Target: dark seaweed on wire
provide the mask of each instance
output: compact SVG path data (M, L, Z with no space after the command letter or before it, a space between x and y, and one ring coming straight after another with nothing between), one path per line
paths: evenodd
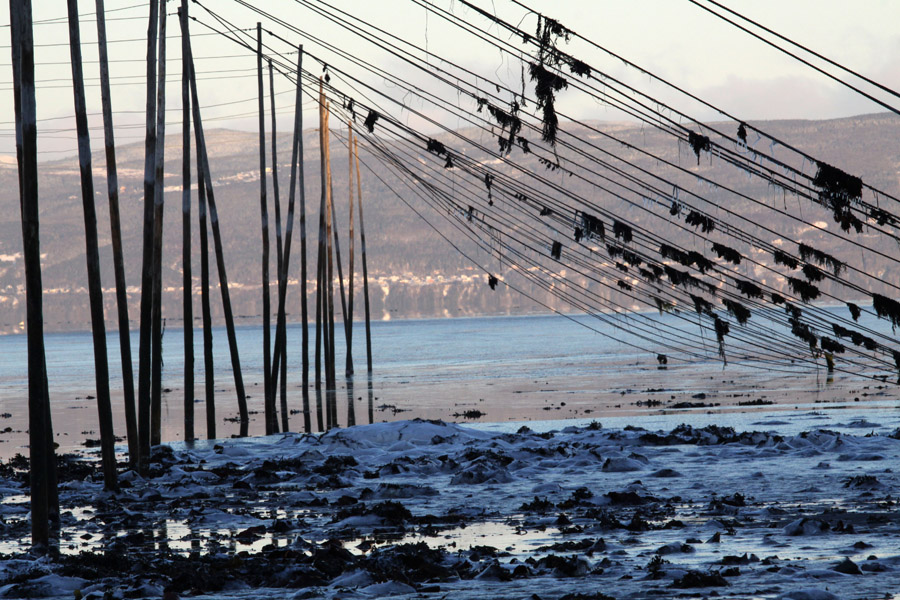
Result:
M640 256L633 252L625 249L623 249L622 256L623 260L628 264L635 267L639 267L644 263Z
M893 215L882 209L877 207L871 207L869 210L869 218L874 219L879 226L887 224L893 226L897 225L898 221Z
M432 138L429 138L426 147L427 151L431 152L439 156L445 155L447 151L445 145L441 142Z
M712 285L697 278L687 271L681 271L670 266L666 265L663 268L667 276L673 285L696 288L702 288L710 293L714 293L715 289Z
M710 260L698 252L692 250L687 253L688 259L702 274L713 269L714 265Z
M714 317L714 305L709 301L699 296L692 294L688 294L694 304L695 310L698 314L705 314L711 317Z
M611 258L615 258L619 257L624 253L624 249L620 247L610 243L609 242L606 246L608 254Z
M452 160L452 158L448 153L446 161L444 165L444 169L451 169L455 167L455 166Z
M499 282L497 277L493 275L489 275L488 280L488 284L491 289L494 290Z
M502 109L491 104L487 105L489 112L494 119L501 127L501 131L498 136L499 152L502 155L508 155L512 148L522 127L521 119L517 116L520 106L518 102L513 101L510 112L507 112Z
M821 265L829 266L837 277L845 266L843 262L824 252L816 249L802 242L799 246L799 253L802 260L807 261L811 260Z
M803 274L807 277L808 280L812 282L816 282L820 281L824 279L824 273L818 268L811 264L805 264L802 269Z
M633 238L633 231L631 226L614 219L613 227L613 231L615 238L620 239L625 243L631 242Z
M555 109L555 93L569 86L566 79L546 69L542 63L530 63L529 70L531 80L535 82L535 93L538 108L543 110L542 124L543 122L542 139L555 147L558 128L558 119Z
M654 295L655 296L651 296L660 314L662 314L665 312L671 312L675 311L675 305Z
M747 323L751 315L751 311L741 303L728 299L722 299L723 304L731 315L735 317L739 324L743 325Z
M900 351L894 350L892 350L892 356L894 360L896 368L898 369L898 373L900 373ZM900 379L897 380L900 381Z
M727 361L725 353L724 344L725 336L729 334L730 328L728 323L717 316L713 316L714 324L714 328L716 335L719 355L726 365Z
M530 147L529 143L527 139L521 136L517 136L517 141L524 154L530 153Z
M850 339L853 344L857 346L861 346L868 350L873 351L878 348L877 342L873 339L859 332L845 328L836 323L832 323L832 328L836 336L841 338Z
M715 223L713 219L698 212L691 210L686 218L687 224L697 227L700 226L703 233L707 233L712 232L715 228Z
M774 304L783 304L786 302L786 298L780 294L773 291L770 295L771 302Z
M628 266L620 262L616 262L615 265L616 269L625 273L629 273L629 270Z
M668 213L672 216L677 216L681 211L681 204L673 199Z
M377 121L380 117L379 113L374 110L370 110L364 122L364 124L369 133L373 133L375 125Z
M818 339L807 324L803 323L796 319L790 318L789 322L791 325L791 333L796 337L806 342L809 346L811 351L814 351L818 344Z
M741 293L752 299L755 298L763 298L763 292L760 287L751 281L735 279L735 285Z
M781 264L786 266L792 269L796 269L799 265L799 261L795 258L781 250L776 249L773 252L774 259L776 264Z
M697 162L699 166L700 155L701 151L709 151L711 147L710 138L707 136L690 131L689 134L689 143L693 150L697 158Z
M830 338L823 336L820 340L820 345L823 350L835 354L843 353L846 351L846 347L839 342Z
M817 173L812 182L819 190L819 199L826 206L832 208L844 207L849 203L860 203L862 195L862 182L861 178L847 173L838 168L817 160Z
M737 136L746 146L747 142L747 132L745 123L741 122L739 125L737 132Z
M659 266L650 264L647 269L643 268L639 268L639 273L648 281L652 283L659 283L662 275L663 271Z
M719 258L736 265L741 265L742 256L738 251L718 243L713 243L712 248Z
M896 328L900 322L900 305L897 301L877 293L872 293L873 303L873 307L877 315L881 318L885 318L891 321L893 328Z
M582 228L577 226L574 229L573 237L576 243L581 241L582 240L584 236L584 232Z
M558 241L554 241L551 248L551 257L559 261L561 257L562 243Z
M545 217L547 216L551 216L552 214L552 210L545 206L543 207L542 207L539 213L539 216Z
M580 60L573 57L569 57L566 61L568 65L571 72L577 75L584 77L590 77L591 73L591 69L587 64Z
M852 319L857 323L861 314L861 310L859 306L855 303L847 302L846 305L851 314Z
M605 227L603 222L597 217L588 213L580 212L581 225L586 235L590 237L598 236L602 242L605 238Z
M626 291L632 291L633 289L632 285L620 279L617 282L618 287Z
M787 314L793 319L800 319L802 316L802 310L796 306L790 303L785 303L784 309Z
M793 277L788 277L788 281L789 285L795 294L799 296L803 302L808 302L817 298L820 294L820 290L815 286L801 279Z

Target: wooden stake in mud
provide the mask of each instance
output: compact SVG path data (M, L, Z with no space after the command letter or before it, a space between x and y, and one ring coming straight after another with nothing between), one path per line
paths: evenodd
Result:
M204 134L200 112L195 69L193 63L189 34L187 50L188 50L190 63L190 80L192 109L199 162L198 172L203 174L205 190L214 242L214 246L228 340L240 418L240 436L248 436L249 419L239 357L225 264L217 211L215 201Z
M197 161L198 215L199 219L201 276L201 306L203 329L204 355L204 373L207 439L216 439L215 399L213 346L209 283L209 270L207 212L205 177L200 148L200 130L195 126L195 134ZM182 32L184 68L188 76L189 88L193 77L193 68L190 44L189 22L186 9L180 23ZM194 100L192 97L191 102L192 113Z
M297 89L295 104L295 148L298 156L295 161L299 171L300 215L301 250L301 276L302 364L302 395L304 419L304 428L306 432L311 432L311 421L309 397L309 357L308 346L309 340L308 319L307 282L308 277L305 190L304 165L304 154L302 120L302 67L303 47L301 44L298 48ZM292 180L292 192L295 185Z
M372 372L372 355L371 340L370 317L370 307L368 285L367 256L366 251L366 241L364 229L364 224L360 174L358 144L358 138L354 138L353 144L355 160L357 180L357 190L362 263L363 279L364 303L366 337L367 351L367 369L370 376Z
M320 153L320 187L321 195L319 213L319 233L317 259L317 295L316 318L316 390L318 425L320 431L324 430L323 423L321 395L321 367L324 360L326 375L326 388L328 383L328 332L325 323L327 311L327 304L325 287L327 274L327 270L325 266L326 254L326 227L327 183L325 149L326 144L325 98L323 88L323 81L320 76L319 83L319 131Z
M286 397L286 314L285 308L292 239L299 159L301 211L301 224L302 296L302 311L304 354L303 394L305 431L310 432L310 425L308 385L308 319L306 297L305 196L302 157L303 152L302 137L302 89L300 80L302 68L302 45L298 54L297 81L294 127L292 142L292 152L289 199L283 255L279 262L278 323L273 364L273 380L280 368L281 374L282 420L283 430L287 431L288 425ZM274 92L271 95L273 122L273 137L275 128ZM278 221L278 196L276 192L276 221ZM272 74L270 61L270 85ZM281 249L279 236L279 254Z
M281 293L282 282L286 283L287 272L284 268L285 257L283 243L281 219L281 211L277 162L277 125L275 101L273 65L270 58L268 64L271 126L272 166L272 177L274 200L276 239L276 264L278 288L278 294L276 347L275 351L276 355L281 357L280 370L278 364L273 367L271 378L271 392L274 397L277 387L280 394L281 426L282 431L287 431L289 422L287 403L286 325L285 305L281 300Z
M258 82L259 130L260 176L260 205L261 211L262 263L263 345L264 395L265 405L265 431L267 436L275 432L276 424L274 397L272 390L271 363L271 333L269 279L269 237L266 172L265 143L265 112L262 58L261 23L257 23L257 60Z
M116 291L119 343L123 380L123 389L126 427L130 465L135 468L138 464L139 450L133 369L132 360L127 291L124 268L117 170L110 90L104 0L95 0L96 6L102 110L103 116L111 233Z
M348 177L349 199L348 203L349 213L349 259L347 316L345 320L346 336L346 365L345 370L348 377L353 375L354 370L352 356L352 330L354 310L354 278L355 274L354 267L355 247L353 181L353 134L352 119L348 119Z
M21 146L21 151L17 153L19 160L20 200L25 271L26 295L29 398L29 438L32 548L40 554L49 551L50 533L50 520L55 512L58 519L58 499L55 481L55 467L43 333L42 294L39 223L36 113L34 70L34 50L32 26L32 8L30 0L12 0L10 4L11 39L14 88L19 90L17 97L17 140Z
M326 302L325 309L327 336L328 341L326 363L326 423L328 428L336 426L336 389L335 358L334 300L334 262L332 238L333 204L331 168L330 157L329 125L330 109L326 100L324 110L324 126L323 130L326 174L326 259Z
M105 490L116 490L118 486L114 445L115 441L109 387L109 375L99 255L96 210L94 200L90 138L87 119L80 39L79 17L77 0L67 0L70 54L74 99L85 229L86 256L94 357L95 377L101 441L101 453Z
M151 416L151 445L157 445L161 442L162 342L161 300L162 290L161 272L162 262L162 244L164 213L164 158L165 136L166 28L167 16L165 4L166 0L160 0L159 21L158 67L156 124L157 134L155 157L153 242L152 267L153 290L152 325Z
M182 257L183 315L184 329L183 333L184 371L184 439L189 442L195 440L194 415L194 355L191 250L191 191L190 114L189 67L187 62L186 41L184 34L184 22L188 17L188 0L182 0L178 12L182 30L182 160L183 177L182 192Z
M156 65L157 53L156 48L158 28L158 0L149 0L150 10L147 40L147 62L146 83L147 87L144 180L144 202L142 264L140 314L138 397L140 451L140 470L145 473L149 459L151 436L150 418L151 414L151 327L153 300L153 278L152 273L154 200L155 190L156 124Z

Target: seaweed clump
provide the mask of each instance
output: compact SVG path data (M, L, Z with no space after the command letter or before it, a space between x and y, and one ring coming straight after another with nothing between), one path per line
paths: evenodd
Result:
M380 117L379 113L374 110L370 110L364 122L364 124L370 134L374 132L374 128L377 121Z
M890 320L894 329L900 324L900 305L897 301L877 293L872 293L873 303L873 307L880 318L885 318Z
M816 249L802 242L799 246L799 253L802 260L807 261L811 260L819 264L830 267L835 275L839 275L841 271L845 266L843 262L824 252Z
M687 215L686 220L687 224L697 227L701 227L702 232L707 233L712 232L715 228L715 223L713 219L696 211L692 211Z
M832 211L835 222L840 224L843 231L849 231L852 226L859 233L862 229L862 221L852 213L851 204L860 204L862 195L862 181L859 177L851 175L835 167L817 160L817 173L812 182L818 189L818 202Z
M697 158L697 162L699 166L700 155L701 151L710 151L711 145L709 137L691 131L689 134L689 143Z
M751 315L751 311L743 305L741 303L727 299L723 299L722 302L730 314L735 317L739 324L744 325L749 319Z
M820 290L815 286L799 278L789 277L788 280L789 285L795 294L799 296L803 302L808 302L817 298L820 294Z
M614 235L617 239L621 239L625 243L631 242L633 238L633 232L631 226L628 225L617 220L614 220L613 227L613 231Z
M736 250L718 243L713 243L712 250L716 253L719 258L736 265L740 265L742 260L742 255Z

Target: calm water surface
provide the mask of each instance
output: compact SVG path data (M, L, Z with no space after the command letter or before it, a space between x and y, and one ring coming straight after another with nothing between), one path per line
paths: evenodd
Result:
M737 350L724 370L714 340L689 325L686 333L702 343L707 357L685 364L661 342L638 338L589 317L570 318L555 316L494 317L376 322L372 324L374 371L371 379L366 375L364 326L354 324L354 378L339 383L339 425L418 417L456 420L479 419L494 422L571 418L606 419L652 413L665 415L674 404L694 403L693 413L705 413L737 408L739 402L792 403L795 410L815 404L861 401L896 405L896 387L839 372L830 382L822 369L792 367L788 362L778 369L742 361ZM55 431L63 449L78 447L85 438L98 438L91 335L84 332L51 334L46 336L48 369ZM0 336L0 458L23 451L27 421L27 371L25 335ZM164 334L164 440L178 440L183 435L183 330L170 328ZM262 434L262 328L246 326L237 329L243 375L252 414L250 434ZM219 437L237 433L237 425L228 420L238 413L225 329L214 329L217 422ZM288 325L288 403L291 411L301 411L300 325ZM125 435L117 332L109 333L110 381L118 435ZM202 331L195 329L195 419L197 436L205 435L205 405L203 396ZM343 329L336 326L338 372L342 374L345 354ZM663 371L657 368L656 353L670 354L669 367ZM661 327L673 323L671 315L646 316ZM291 430L303 429L303 414L291 414ZM890 326L873 320L860 325L884 329ZM137 332L132 332L133 356L137 361ZM576 321L587 323L597 331L581 326Z

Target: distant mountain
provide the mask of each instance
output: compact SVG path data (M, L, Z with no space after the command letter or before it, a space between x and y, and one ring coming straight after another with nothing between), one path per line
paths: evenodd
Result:
M485 272L466 261L381 182L364 168L362 179L373 319L528 313L548 310L546 306L572 310L547 292L523 286L536 302L509 291L503 286L490 290ZM253 322L261 313L258 135L253 133L215 129L207 135L233 304L241 322ZM40 165L41 231L46 330L89 329L83 226L77 157ZM879 114L827 121L774 121L757 123L763 130L894 195L900 197L900 117ZM24 282L15 162L0 161L3 210L0 214L0 333L22 331L25 318ZM690 148L655 130L630 124L592 122L588 125L698 172L716 168L716 181L766 203L799 202L736 169L728 172L705 155L698 164ZM132 327L137 325L141 257L143 186L143 143L117 147L124 245ZM171 326L181 324L181 161L180 134L167 137L164 259L164 315ZM722 207L746 215L755 228L786 232L844 260L859 263L859 255L848 245L835 246L819 229L779 221L777 214L713 188L703 194ZM114 289L104 161L101 141L95 138L93 158L108 329L116 328ZM304 133L308 246L310 261L309 292L313 290L319 199L319 135L310 129ZM588 181L601 181L591 173L583 179L567 177L565 188L604 204L636 224L654 228L653 217L597 191ZM338 220L342 229L341 251L347 269L347 154L336 138L331 147ZM594 144L590 154L615 153L651 170L660 166L630 148L577 125L562 123L561 134L574 133ZM502 259L488 257L445 225L441 227L457 245L508 280L516 278ZM299 320L299 222L295 222L289 302L290 320ZM289 182L290 136L279 135L278 173L283 216L285 220ZM378 171L400 195L439 228L445 221L390 173ZM876 257L860 267L892 283L900 283L900 272ZM497 162L473 145L445 135L437 138L473 159ZM199 258L196 201L193 197L193 291L199 300ZM491 149L497 141L490 133L465 130L459 133ZM807 201L804 216L822 213L820 228L836 228L827 212ZM587 169L586 159L573 153L560 153L564 165ZM688 173L672 172L664 177L681 185L696 187ZM360 260L356 258L357 318L362 316ZM515 157L523 164L538 171L544 169L533 155ZM663 234L676 243L690 243L688 235L669 230ZM221 304L214 290L214 321L221 325ZM378 164L361 144L363 162L376 168ZM896 256L898 247L879 242L885 255ZM508 165L494 164L502 172L518 176ZM864 244L875 240L865 232L857 238ZM274 278L275 236L272 232L272 273ZM766 281L766 274L757 266L754 276ZM763 149L780 156L777 144ZM436 159L421 147L422 160ZM274 197L269 173L269 198ZM767 285L782 285L772 277ZM602 287L599 294L616 294ZM720 124L730 131L735 124ZM762 265L771 259L760 255Z

